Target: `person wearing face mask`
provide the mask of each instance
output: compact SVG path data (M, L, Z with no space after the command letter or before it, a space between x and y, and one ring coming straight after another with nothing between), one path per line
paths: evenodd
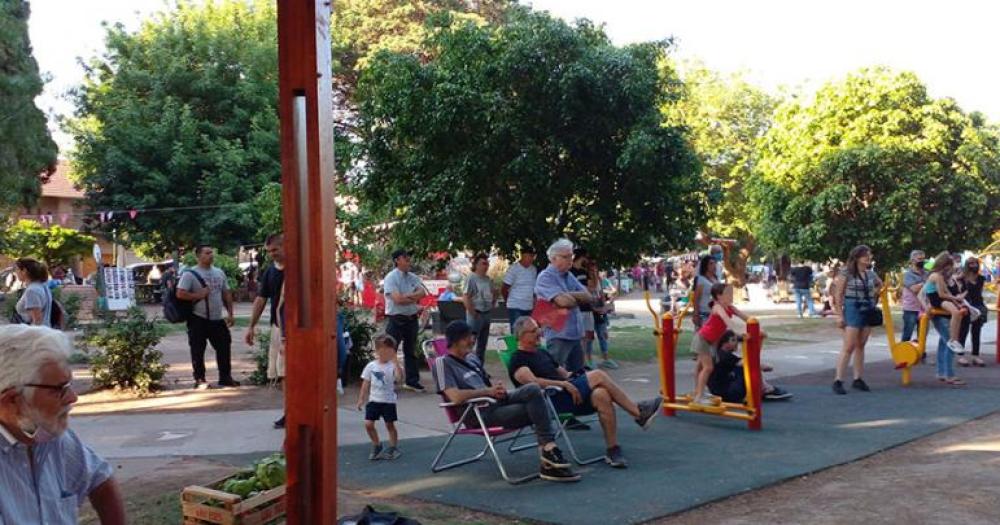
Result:
M72 374L66 361L72 347L66 335L49 328L20 325L0 326L0 488L0 524L24 524L69 525L78 523L78 509L85 500L89 500L103 525L117 525L126 523L124 504L111 466L86 445L68 426L68 415L77 398L71 384Z
M962 356L957 361L960 366L967 366L972 365L985 368L985 362L979 357L981 336L982 329L987 320L988 309L983 298L983 291L986 281L980 270L980 260L974 257L970 257L965 261L960 279L962 280L966 292L965 301L973 308L979 311L979 315L973 319L973 315L963 317L960 329L959 342L964 346L967 337L971 332L972 351L971 362Z

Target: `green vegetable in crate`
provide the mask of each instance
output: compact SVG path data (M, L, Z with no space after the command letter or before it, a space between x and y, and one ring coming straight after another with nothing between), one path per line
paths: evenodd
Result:
M286 461L282 455L274 455L260 461L256 466L255 472L257 480L264 489L269 490L285 484L286 480Z
M247 479L231 479L225 482L222 489L225 492L239 496L244 499L247 499L251 493L255 491L257 479L252 478Z

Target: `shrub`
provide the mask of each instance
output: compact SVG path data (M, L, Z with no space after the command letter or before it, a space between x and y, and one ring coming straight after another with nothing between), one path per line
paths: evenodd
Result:
M257 337L257 347L251 353L257 368L250 374L249 380L252 385L263 386L269 384L268 371L268 354L271 337L270 330L262 330Z
M341 305L339 310L345 315L345 324L353 345L347 359L347 363L345 367L345 375L342 382L346 385L349 379L357 379L367 363L373 359L372 339L376 331L376 325L367 319L368 311L360 308L353 308Z
M153 321L148 319L141 308L133 307L122 318L110 313L102 316L102 323L88 327L84 335L86 345L96 348L91 354L91 367L95 387L109 387L134 391L144 396L159 387L159 382L163 377L168 367L161 362L162 353L154 348L163 337L162 327Z

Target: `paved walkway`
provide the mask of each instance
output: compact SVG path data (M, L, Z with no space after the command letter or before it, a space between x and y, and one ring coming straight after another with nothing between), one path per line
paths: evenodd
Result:
M106 415L73 417L72 427L103 456L111 458L140 458L144 457L202 455L206 456L274 451L280 448L285 433L271 428L271 422L281 415L279 409L226 412L173 413L149 415ZM769 380L781 385L781 378L831 369L835 364L841 343L839 339L813 343L765 348L763 360L775 366L775 372L765 375ZM401 439L419 438L443 433L449 430L440 409L437 395L401 392L399 404L400 421L398 425ZM656 367L646 364L625 366L611 374L634 399L654 397L660 388ZM356 393L350 392L341 401L338 411L338 440L342 446L367 442L361 417L352 407ZM693 361L682 360L677 363L678 393L693 389ZM875 362L891 359L883 336L872 338L868 348L867 362ZM995 319L984 327L985 358L992 364L994 359L996 324ZM931 335L928 342L928 349L936 348L937 335ZM424 384L430 384L429 374L424 370ZM932 354L928 363L934 363Z

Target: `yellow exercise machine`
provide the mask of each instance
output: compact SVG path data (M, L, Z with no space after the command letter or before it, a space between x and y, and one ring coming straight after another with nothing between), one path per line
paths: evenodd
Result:
M747 394L746 403L727 403L720 400L717 406L692 405L690 395L676 395L675 355L684 316L694 308L690 296L687 305L680 311L676 319L668 311L659 316L651 304L649 291L645 295L647 307L654 319L654 333L656 337L660 370L661 390L663 397L663 415L668 416L675 416L677 411L699 412L705 414L747 421L750 430L760 430L762 426L762 413L761 408L763 396L760 356L762 345L762 338L758 321L754 318L749 319L747 323L748 336L743 342L742 361Z

